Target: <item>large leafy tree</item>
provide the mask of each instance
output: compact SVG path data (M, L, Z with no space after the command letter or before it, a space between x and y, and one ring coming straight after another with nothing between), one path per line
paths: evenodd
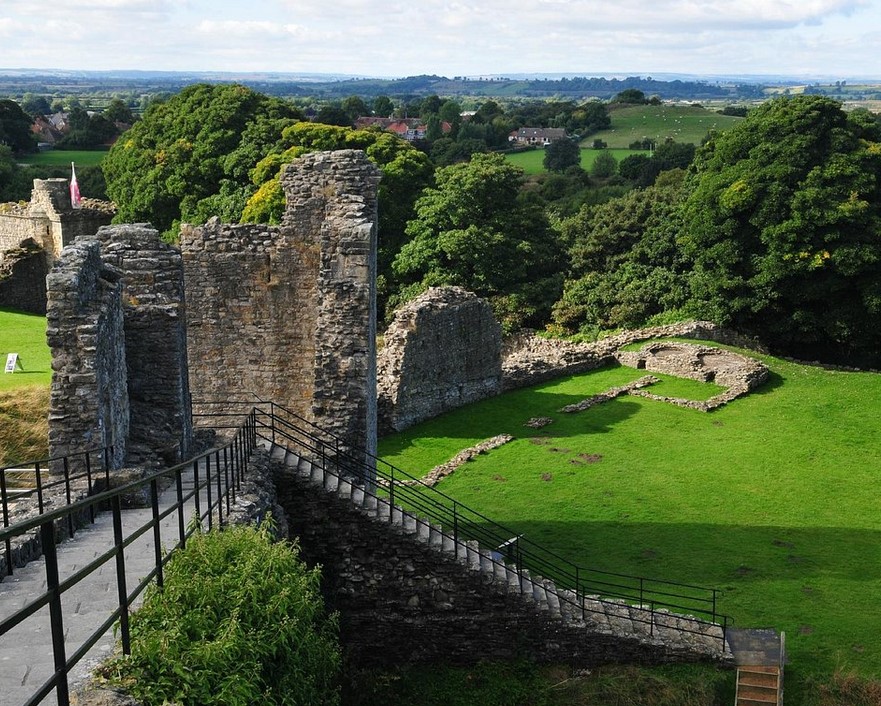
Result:
M213 214L227 221L238 221L248 198L255 189L248 174L258 160L279 147L282 130L301 116L296 109L283 101L260 94L240 85L217 85L197 84L164 101L151 104L143 118L118 140L102 163L107 182L107 193L117 204L119 222L148 221L162 231L174 231L180 221L202 222Z
M683 277L688 267L676 243L679 227L679 209L683 172L671 173L658 184L643 190L636 190L594 208L585 207L576 215L561 222L560 229L563 239L569 244L570 266L562 298L554 306L554 322L568 332L586 332L623 327L634 328L644 325L651 317L678 310L688 299Z
M581 153L580 148L577 142L568 138L564 138L553 141L546 147L542 165L549 171L562 172L571 167L580 165Z
M521 195L522 170L510 164L500 154L473 154L471 161L442 168L436 174L436 187L425 190L416 204L416 216L406 227L411 239L401 250L392 266L405 286L401 298L411 296L429 286L459 285L489 299L495 311L508 327L543 323L553 302L559 294L562 281L562 249L550 228L540 204Z
M31 118L16 102L8 99L2 99L0 103L0 145L6 145L15 155L34 151L37 146L31 132Z
M817 95L771 101L751 112L742 122L709 142L697 155L684 212L683 251L695 263L690 287L701 314L757 335L783 350L799 356L815 355L861 363L878 362L881 345L881 145L877 141L877 123L849 117L837 102Z

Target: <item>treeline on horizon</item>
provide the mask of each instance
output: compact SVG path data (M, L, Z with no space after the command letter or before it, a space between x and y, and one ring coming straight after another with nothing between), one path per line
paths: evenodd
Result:
M26 93L72 95L108 92L175 93L196 82L241 84L269 95L284 97L309 97L339 99L354 95L371 98L383 95L405 100L418 96L437 94L448 96L475 96L521 98L561 97L610 99L622 90L633 89L664 99L746 99L762 97L764 86L745 82L725 84L706 81L660 80L649 77L633 76L621 79L600 77L526 78L493 78L479 79L425 75L391 79L359 78L322 81L293 81L281 75L247 74L225 76L221 73L148 72L65 72L58 74L36 71L32 74L0 75L0 94L18 98Z

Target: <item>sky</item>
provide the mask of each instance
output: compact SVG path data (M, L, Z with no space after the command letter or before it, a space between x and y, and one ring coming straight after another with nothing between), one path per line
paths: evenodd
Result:
M91 70L138 69L143 70L326 73L387 77L416 75L481 76L526 73L573 73L587 76L680 73L695 75L774 75L881 79L881 0L505 0L412 0L401 2L370 0L61 0L46 5L27 0L0 0L0 68L49 68Z

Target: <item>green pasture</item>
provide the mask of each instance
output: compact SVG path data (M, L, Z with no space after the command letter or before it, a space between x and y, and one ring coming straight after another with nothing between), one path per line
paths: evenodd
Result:
M785 631L791 661L787 669L787 700L800 704L814 678L827 681L837 669L881 676L881 515L877 479L881 463L881 435L877 432L881 404L881 374L836 372L757 355L769 365L773 377L760 389L710 414L627 395L579 414L560 414L559 408L643 375L643 371L617 366L513 392L463 408L380 441L381 457L417 476L478 441L507 431L517 439L465 465L438 485L439 490L584 567L704 585L722 590L719 608L741 627L771 627ZM699 399L713 394L701 384L665 376L653 393ZM523 425L530 417L549 416L554 423L536 431Z
M46 318L42 316L27 314L0 307L0 362L4 367L9 353L18 353L24 370L17 370L13 373L0 373L0 391L27 386L43 386L48 387L51 382L51 357L50 350L46 342Z
M641 105L621 108L610 112L611 128L590 135L586 140L588 144L597 138L605 141L610 148L625 148L635 141L649 138L659 144L670 138L677 142L700 145L709 131L723 131L743 118L721 115L715 112L699 107L667 105Z
M517 166L521 167L527 175L534 175L546 172L543 163L545 153L544 148L506 154L506 159ZM581 165L586 171L590 170L596 158L603 150L590 149L582 148L581 153ZM619 162L626 157L633 154L643 154L648 155L649 151L622 149L607 149L615 158Z
M20 157L19 161L23 164L37 166L69 166L72 161L78 166L95 166L100 164L107 152L106 150L48 150Z

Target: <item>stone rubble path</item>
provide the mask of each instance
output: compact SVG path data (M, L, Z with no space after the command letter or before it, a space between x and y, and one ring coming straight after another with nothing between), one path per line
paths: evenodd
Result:
M54 663L48 605L4 635L0 644L0 706L22 706L54 673ZM112 558L62 595L66 658L70 657L119 605L116 560ZM59 544L57 550L60 581L64 580L113 546L113 529L112 512L102 512L96 516L94 524L89 524L77 531L74 537ZM41 556L0 581L0 621L39 597L46 590L45 561ZM153 533L150 529L125 549L126 587L128 594L156 566ZM116 640L112 630L107 630L69 675L71 687L85 680L96 665L113 652ZM122 510L122 519L125 538L152 519L151 508ZM179 540L178 512L173 512L161 522L161 547L170 547ZM174 484L160 494L160 512L176 502L176 488ZM184 495L193 489L193 473L192 466L183 474ZM192 497L185 506L184 519L187 525L196 511ZM41 703L57 704L54 689ZM200 496L203 513L207 505L204 490ZM140 605L143 592L132 605Z

